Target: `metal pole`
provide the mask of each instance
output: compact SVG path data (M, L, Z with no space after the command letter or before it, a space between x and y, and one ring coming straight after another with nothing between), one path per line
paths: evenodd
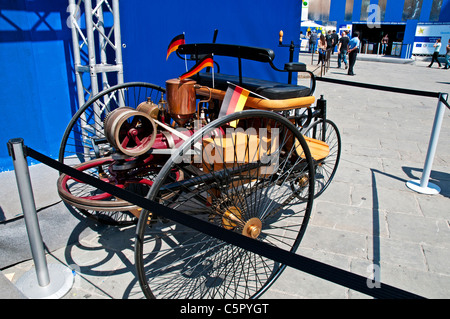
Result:
M294 43L295 42L291 41L289 51L290 52L289 57L289 62L293 62L294 50L295 48ZM288 84L292 84L292 73L290 70L288 73Z
M448 94L440 93L439 99L435 116L428 149L425 163L421 179L419 180L413 180L406 183L409 188L417 192L425 194L438 194L440 190L439 186L429 182L432 166L435 155L443 119L444 115L445 105L441 102L445 95L445 101L448 97Z
M38 283L42 287L46 286L50 283L50 279L46 261L43 242L37 219L37 215L28 167L27 161L25 157L23 139L21 138L10 139L8 143L9 150L12 157L19 194L25 220L29 240L33 259L35 264Z
M120 84L124 82L123 66L122 51L121 32L120 21L119 0L113 0L113 6L114 28L114 41L115 45L116 63L119 67L120 68L117 75L118 80L118 84Z
M75 0L69 0L70 16L70 25L72 36L72 44L74 53L73 57L77 88L78 103L80 108L83 104L84 106L85 100L82 79L82 71L80 71L81 66L81 60L79 40L78 34L76 17L79 13L81 16L81 8L75 4Z
M92 12L92 5L91 0L84 0L85 8L86 34L87 33L88 48L89 68L91 83L91 96L95 96L98 92L97 72L96 65L96 57L94 35L93 30L94 30L92 18L93 13Z
M25 151L24 142L22 138L15 138L10 140L7 144L9 153L12 157L19 194L22 207L32 255L34 263L34 268L24 274L16 283L17 288L28 298L61 298L72 288L74 277L72 270L61 264L54 264L48 265L46 260L43 241L38 222L36 209Z
M97 27L99 34L99 41L100 61L101 65L106 65L107 63L106 46L107 45L105 36L104 20L102 4L103 3L98 0L96 2L96 12L93 12L93 16L95 15L97 18ZM100 89L104 89L108 88L108 83L107 74L105 70L102 70L101 75L102 73L102 88Z

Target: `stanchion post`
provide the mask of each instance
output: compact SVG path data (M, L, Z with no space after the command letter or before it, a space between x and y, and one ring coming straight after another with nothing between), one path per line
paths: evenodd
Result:
M411 180L406 183L407 187L415 191L420 193L432 195L440 193L440 187L430 182L429 181L430 176L433 162L435 155L442 123L444 116L445 110L445 106L441 99L448 99L448 94L440 93L439 99L435 116L428 149L423 171L422 176L420 180Z
M17 288L26 296L30 298L59 298L65 295L71 288L73 284L73 275L71 270L64 266L60 265L47 265L45 254L44 245L38 222L37 214L25 150L24 142L22 138L13 138L7 143L9 155L12 157L20 200L22 207L33 260L35 268L25 274L16 284Z
M24 151L24 146L23 139L19 138L9 140L8 144L8 148L12 157L20 200L22 207L33 259L35 263L37 279L40 286L44 287L48 285L50 281L41 233L39 228L35 204L27 162Z
M289 53L290 51L289 58L289 62L293 62L293 61L295 46L293 41L291 41L289 48ZM292 73L293 72L289 71L288 76L288 84L292 84Z

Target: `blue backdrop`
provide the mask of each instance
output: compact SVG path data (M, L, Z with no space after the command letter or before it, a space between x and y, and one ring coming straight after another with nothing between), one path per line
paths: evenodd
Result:
M66 22L68 17L68 1L36 0L0 0L0 172L12 169L12 162L7 152L6 143L11 138L22 137L27 145L52 157L57 158L60 142L65 128L77 108L76 87L74 80L71 34ZM166 79L176 77L185 72L184 62L172 54L166 62L166 51L171 38L185 31L186 42L211 42L214 30L219 29L217 42L259 46L275 49L277 63L281 68L288 59L289 53L288 48L278 48L278 32L283 29L286 43L298 39L301 13L301 2L297 0L261 1L247 0L205 1L196 3L191 1L131 0L121 0L120 7L123 49L124 72L125 81L143 81L163 85ZM258 65L243 66L246 75L274 79L274 73ZM282 80L286 81L287 77L284 73Z
M68 0L0 0L0 172L12 169L12 161L7 153L6 142L12 137L23 137L28 145L56 159L60 141L65 128L77 108L76 87L74 80L71 34L66 22L68 17ZM259 1L249 0L205 1L196 3L191 1L145 0L121 0L120 6L123 48L124 72L125 81L144 81L164 85L165 80L178 76L185 71L184 63L173 54L167 62L165 57L168 44L173 37L185 31L187 43L212 41L214 29L219 29L217 42L250 45L272 48L276 53L275 63L280 67L288 58L288 48L278 48L278 32L284 30L284 43L288 44L292 40L297 42L300 30L301 4L300 0ZM418 22L428 22L433 0L424 0L419 20L411 20L406 23L405 40L413 38L415 27ZM404 0L388 0L386 7L385 21L401 23ZM275 73L257 63L244 66L245 75L275 80ZM330 10L330 20L344 23L346 0L332 0ZM450 22L450 0L443 0L439 22ZM352 21L360 21L362 0L354 0ZM236 72L236 63L221 66L228 72ZM285 75L279 75L277 80L286 81ZM379 0L371 0L370 4L377 4Z
M65 1L57 1L43 0L37 1L15 0L0 0L0 134L0 171L12 169L12 161L7 152L6 142L11 138L20 137L24 138L27 144L52 156L56 157L62 135L74 109L75 85L72 79L71 43L71 33L65 22L68 16Z
M275 62L282 68L289 57L289 48L278 48L278 34L281 29L284 33L284 42L289 43L292 39L298 42L301 11L301 2L296 0L268 1L270 0L206 1L197 3L190 1L164 1L160 0L144 1L133 1L121 2L122 39L127 46L123 49L125 81L143 80L164 86L165 80L176 77L185 72L185 63L173 53L166 62L166 55L167 47L172 38L181 33L185 33L186 43L205 42L212 42L214 30L218 30L217 43L232 43L264 47L273 49L276 54ZM280 75L265 68L259 63L243 65L245 75L274 79ZM227 72L237 72L237 61L230 61ZM287 81L287 74L282 74L283 81ZM221 71L227 66L220 63Z

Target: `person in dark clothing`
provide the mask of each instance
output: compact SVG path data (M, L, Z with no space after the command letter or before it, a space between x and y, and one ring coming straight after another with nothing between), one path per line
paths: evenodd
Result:
M331 35L331 31L328 31L326 36L325 39L326 37L327 47L330 48L331 48L333 44L333 39Z
M349 61L348 75L355 75L353 71L354 66L356 61L357 55L359 51L360 40L359 39L359 33L355 31L354 33L353 31L353 36L349 43L348 47Z
M338 44L339 42L339 37L335 30L334 29L331 35L332 39L333 39L332 50L332 54L334 54L335 48Z
M310 36L309 40L310 52L314 54L316 50L317 42L317 34L315 30L313 30Z
M325 61L328 61L330 59L332 48L333 50L333 40L331 32L331 30L330 29L327 33L326 37L325 37L327 44L326 54Z
M341 62L343 61L345 64L345 69L349 68L348 67L347 58L346 58L348 47L349 42L350 40L347 35L347 33L348 32L344 31L341 38L339 39L338 50L338 68L341 68Z

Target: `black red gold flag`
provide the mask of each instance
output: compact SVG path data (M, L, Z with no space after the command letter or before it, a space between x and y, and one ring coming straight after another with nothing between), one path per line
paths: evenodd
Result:
M180 80L183 80L194 75L206 67L214 67L214 64L212 55L208 55L205 57L196 64L188 71L180 76Z
M219 117L220 117L237 112L242 111L247 99L250 92L242 87L230 83L225 94L223 102L219 113ZM233 127L236 127L237 121L234 121L229 124Z
M181 34L173 38L168 47L166 59L167 60L169 56L172 52L176 51L180 45L185 44L185 38L184 34Z

